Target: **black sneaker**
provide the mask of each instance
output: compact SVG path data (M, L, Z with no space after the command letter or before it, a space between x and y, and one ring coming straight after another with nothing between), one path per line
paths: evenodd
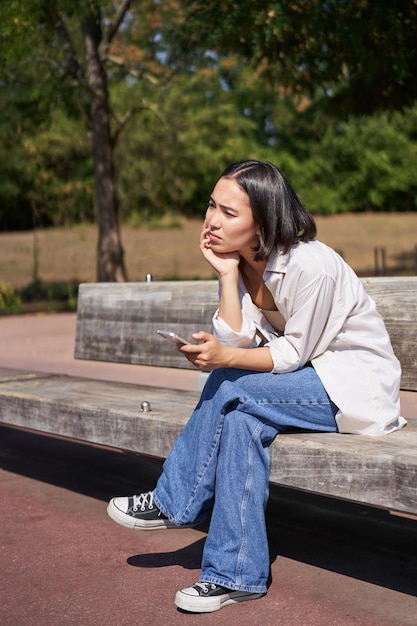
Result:
M153 491L127 497L115 497L108 503L107 512L111 519L117 523L130 529L153 530L172 528L182 528L174 524L155 506L153 499Z
M231 590L216 584L205 582L198 582L193 586L176 592L175 603L177 607L185 611L196 613L214 612L228 605L259 598L266 594L241 591Z

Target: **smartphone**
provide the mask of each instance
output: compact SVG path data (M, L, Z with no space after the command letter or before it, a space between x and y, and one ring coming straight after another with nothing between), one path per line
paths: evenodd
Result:
M173 332L169 331L159 330L155 331L162 337L170 340L174 343L179 346L184 346L182 345L190 344L190 342L179 336Z

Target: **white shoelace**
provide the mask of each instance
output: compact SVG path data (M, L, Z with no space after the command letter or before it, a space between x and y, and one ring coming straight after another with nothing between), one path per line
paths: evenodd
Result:
M151 510L154 508L153 495L153 491L148 492L133 496L133 510L136 512L139 508L142 512L146 510Z
M209 591L214 590L216 587L216 585L212 583L204 582L199 582L194 585L194 587L200 588L203 592L205 594L209 593Z

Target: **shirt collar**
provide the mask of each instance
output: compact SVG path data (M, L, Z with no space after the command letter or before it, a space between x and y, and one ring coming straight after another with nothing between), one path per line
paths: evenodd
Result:
M274 249L271 253L269 257L268 262L265 269L265 273L267 272L271 272L286 273L289 257L289 253L285 254L278 249Z

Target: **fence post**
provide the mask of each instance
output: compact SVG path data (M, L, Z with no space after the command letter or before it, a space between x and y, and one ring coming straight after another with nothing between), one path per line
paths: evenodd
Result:
M375 246L374 249L375 276L382 276L386 275L386 251L384 247L380 246Z

